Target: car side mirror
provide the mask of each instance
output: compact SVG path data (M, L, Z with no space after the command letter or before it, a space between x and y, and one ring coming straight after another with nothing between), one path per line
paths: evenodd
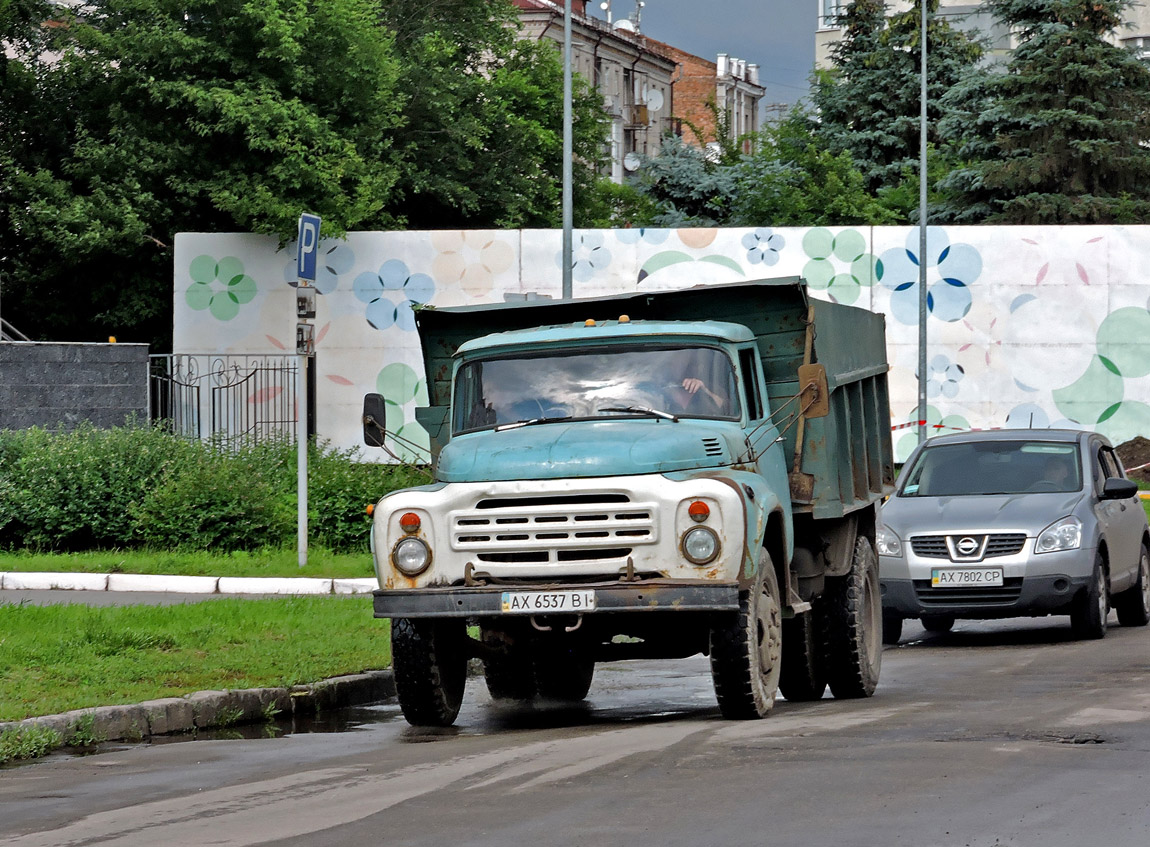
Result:
M362 422L363 426L363 438L365 445L373 447L383 447L386 434L385 426L386 414L386 404L383 396L376 393L364 394Z
M1117 478L1108 478L1104 484L1102 494L1102 499L1107 500L1116 500L1129 499L1135 496L1138 491L1138 487L1136 483L1130 480Z

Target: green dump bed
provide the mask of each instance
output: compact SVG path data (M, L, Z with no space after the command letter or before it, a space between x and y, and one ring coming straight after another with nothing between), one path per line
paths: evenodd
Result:
M805 282L796 276L682 290L636 293L591 300L556 301L542 300L447 309L425 309L417 313L432 408L420 417L434 438L449 403L452 358L461 343L491 333L629 315L632 320L715 320L744 324L755 334L764 370L771 410L780 429L790 424L796 403L787 403L799 390L797 368L804 363L821 363L827 370L831 404L829 416L792 423L784 434L794 509L821 518L839 517L869 505L893 490L894 468L891 442L884 317L864 309L808 299ZM796 460L796 442L801 432L802 444Z

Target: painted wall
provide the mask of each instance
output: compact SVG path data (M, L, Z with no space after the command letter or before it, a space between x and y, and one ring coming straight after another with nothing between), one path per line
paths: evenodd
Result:
M928 230L929 423L941 429L1066 425L1097 429L1118 443L1137 435L1150 435L1150 285L1141 279L1141 268L1150 267L1150 227L953 227ZM391 402L388 426L421 445L428 440L414 420L414 408L427 400L411 302L448 306L494 302L530 295L560 297L560 232L556 230L350 233L344 241L322 241L317 304L318 433L339 447L359 445L362 393L379 389ZM574 235L574 291L579 298L789 275L805 275L814 295L886 313L893 425L915 419L917 401L918 232L912 227L843 228L580 230ZM174 353L294 353L294 244L278 251L276 240L249 234L183 234L176 237ZM896 458L903 459L916 442L913 428L895 431ZM588 304L588 317L613 318Z

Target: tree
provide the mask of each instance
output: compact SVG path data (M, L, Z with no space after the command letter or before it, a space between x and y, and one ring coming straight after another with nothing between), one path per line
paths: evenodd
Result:
M166 349L170 342L172 239L180 231L252 231L291 240L301 210L322 215L325 234L403 226L442 227L548 226L559 222L562 70L552 47L517 41L508 0L306 0L99 0L55 12L63 26L43 27L47 12L33 0L0 0L4 38L30 45L0 67L20 84L3 85L0 98L0 272L5 317L33 337L83 341L113 335ZM601 99L582 82L575 92L576 206L580 209L594 189L604 132Z
M847 151L832 153L821 144L811 117L797 106L784 120L760 133L754 153L744 157L735 168L736 189L728 224L738 226L834 226L863 224L880 225L900 222L898 214L885 206L867 191L863 175Z
M953 171L945 183L952 196L939 210L940 220L1024 224L1141 223L1150 212L1150 71L1129 51L1106 42L1106 36L1122 24L1129 0L987 0L986 5L999 21L1013 29L1019 41L1003 73L974 75L955 95L966 99L967 107L956 106L942 127L959 139L958 153L968 164Z
M402 65L397 87L406 94L402 124L395 133L395 143L403 157L404 169L388 208L411 228L559 226L562 170L562 67L558 52L550 44L516 39L516 12L507 0L432 0L423 4L404 0L380 0L384 22L396 32L396 48ZM578 218L588 202L601 160L607 121L601 98L582 76L573 79L574 204Z
M400 120L392 39L369 0L327 0L312 7L283 0L100 0L77 11L61 11L64 26L54 27L59 58L25 63L35 77L43 124L13 147L1 223L5 313L28 334L68 341L117 334L120 338L165 345L170 333L172 239L176 231L255 231L291 235L300 210L316 211L336 230L386 221L383 207L399 172L388 134Z
M722 164L709 156L706 150L686 143L678 136L668 135L663 139L658 156L644 159L638 173L636 187L639 192L653 201L658 209L651 222L655 226L720 226L728 220L737 189L733 166Z
M921 0L916 0L912 10L886 18L884 0L854 0L839 17L844 35L832 50L833 69L816 73L812 97L820 118L819 134L832 154L848 152L862 171L868 192L895 186L909 168L917 168L920 141L921 81ZM943 112L941 99L978 61L983 53L979 44L950 25L945 18L935 15L928 20L928 67L927 72L928 142L941 149L946 141L937 124ZM939 0L929 0L928 8L936 13Z

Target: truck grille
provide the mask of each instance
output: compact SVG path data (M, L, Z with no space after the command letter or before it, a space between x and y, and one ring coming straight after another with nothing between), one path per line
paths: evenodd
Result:
M602 494L490 499L478 502L475 508L452 513L450 528L453 549L476 554L478 560L495 563L538 563L626 558L636 545L653 544L657 541L656 505L652 503L632 503L625 494Z
M1023 549L1027 536L1023 533L990 534L985 537L985 548L982 559L1015 554ZM946 535L930 535L911 538L911 547L916 555L933 558L951 558ZM982 543L984 536L978 535L961 534L949 536L955 543L960 538L973 538ZM960 557L956 560L965 561L977 560L977 557L971 558Z

